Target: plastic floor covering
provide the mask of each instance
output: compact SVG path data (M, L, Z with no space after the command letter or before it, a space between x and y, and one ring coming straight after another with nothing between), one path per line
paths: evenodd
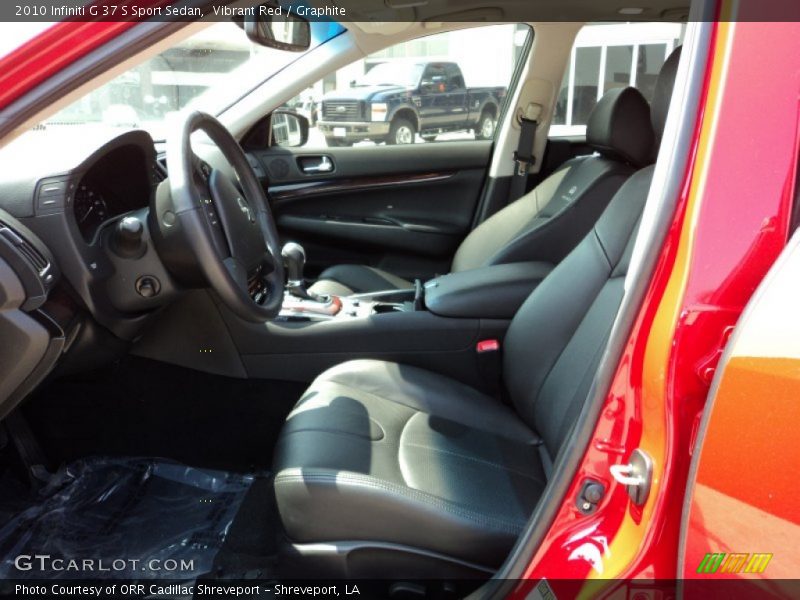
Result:
M131 458L92 458L73 463L51 476L45 486L26 504L26 508L0 525L0 579L92 578L125 579L194 579L210 571L244 497L254 480L253 476L192 468L165 461Z

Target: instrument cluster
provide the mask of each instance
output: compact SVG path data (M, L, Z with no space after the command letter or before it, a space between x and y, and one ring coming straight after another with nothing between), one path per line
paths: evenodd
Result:
M116 147L92 165L80 178L75 188L73 200L73 213L77 227L86 242L92 244L103 225L127 213L147 206L155 184L153 167L148 168L146 156L137 145Z

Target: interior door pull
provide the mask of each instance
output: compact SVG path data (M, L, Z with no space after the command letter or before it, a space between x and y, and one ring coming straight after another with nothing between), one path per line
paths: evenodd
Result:
M304 161L302 168L303 172L307 174L324 173L328 173L333 171L334 167L333 163L328 156L322 156L317 163L312 163Z

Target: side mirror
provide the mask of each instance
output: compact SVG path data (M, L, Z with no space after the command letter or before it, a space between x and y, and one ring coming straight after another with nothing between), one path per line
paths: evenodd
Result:
M286 51L303 52L309 49L311 42L310 24L307 20L294 14L289 15L287 9L281 7L276 4L269 3L255 7L256 16L248 17L244 20L244 29L249 39L254 43L268 47Z
M293 111L279 109L272 113L270 121L270 134L271 146L292 147L300 147L305 145L308 141L310 124L307 118Z

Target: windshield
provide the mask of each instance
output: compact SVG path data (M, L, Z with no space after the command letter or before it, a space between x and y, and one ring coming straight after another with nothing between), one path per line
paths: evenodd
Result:
M368 73L358 80L357 85L364 86L396 85L406 87L413 87L418 84L423 70L423 65L410 63L395 63L389 62L376 65Z
M169 114L189 107L213 114L217 114L281 70L298 59L302 54L264 47L251 43L242 29L233 23L218 23L206 28L89 93L44 122L44 128L84 126L103 128L139 128L147 130L155 140L165 139L165 123ZM337 22L311 22L312 50L345 30Z

